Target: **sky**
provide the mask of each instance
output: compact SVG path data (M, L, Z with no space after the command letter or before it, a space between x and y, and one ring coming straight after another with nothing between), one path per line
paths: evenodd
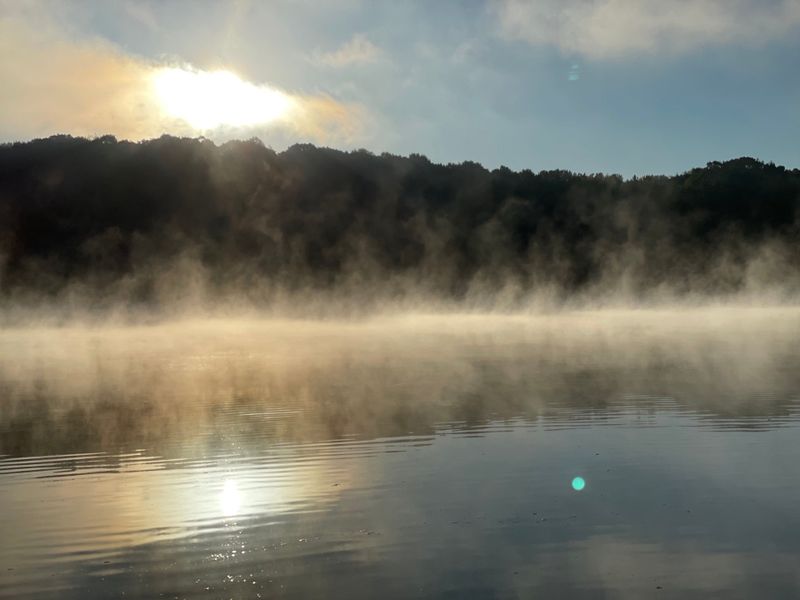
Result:
M167 134L206 137L217 142L255 136L277 151L299 141L345 149L365 148L376 153L423 154L436 162L478 161L486 166L616 173L624 175L673 174L716 160L747 156L800 168L800 0L279 0L214 2L203 0L85 0L69 2L38 0L0 0L0 141L24 140L59 133L89 136L108 134L135 141Z

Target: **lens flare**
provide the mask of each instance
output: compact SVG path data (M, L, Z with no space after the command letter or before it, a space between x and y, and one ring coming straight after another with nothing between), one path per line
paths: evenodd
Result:
M578 491L582 491L585 487L586 483L583 477L578 476L573 479L571 483L573 490Z
M163 68L154 72L152 84L160 105L165 114L184 121L196 130L210 130L223 126L240 127L267 124L285 117L292 106L292 98L284 93L264 85L257 85L244 81L232 72L226 71L205 72L178 68Z

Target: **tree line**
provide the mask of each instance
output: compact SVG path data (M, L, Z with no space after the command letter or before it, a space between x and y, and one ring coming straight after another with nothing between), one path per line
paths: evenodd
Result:
M0 299L6 303L71 297L91 305L162 305L196 295L209 301L236 298L256 306L294 297L349 298L373 303L401 299L513 305L544 296L561 301L607 297L634 299L760 293L768 289L788 296L800 289L799 223L800 171L745 157L706 165L677 175L624 178L618 175L485 168L474 162L439 165L416 153L406 157L360 150L349 152L300 144L276 153L255 139L216 145L208 140L164 137L135 144L109 136L91 139L60 136L0 146Z

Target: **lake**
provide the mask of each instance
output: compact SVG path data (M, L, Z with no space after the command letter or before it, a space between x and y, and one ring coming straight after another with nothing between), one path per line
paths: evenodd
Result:
M358 321L287 321L275 319L203 319L142 325L8 328L0 332L0 597L19 598L644 598L787 598L800 592L800 309L724 307L584 311L531 315L397 315Z

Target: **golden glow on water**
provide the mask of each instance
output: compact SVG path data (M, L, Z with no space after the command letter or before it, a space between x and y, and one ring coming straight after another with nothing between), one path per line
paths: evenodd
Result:
M256 85L243 80L233 73L225 70L207 72L174 68L164 68L156 71L153 77L153 86L160 105L167 115L184 121L199 131L211 130L221 126L240 127L267 124L286 117L293 104L292 100L288 95L264 85Z
M772 504L770 515L791 515L798 496L796 478L787 477L798 453L800 310L788 307L768 310L604 311L539 315L408 315L363 321L201 320L142 326L7 329L0 332L0 498L0 559L8 585L0 580L0 597L63 592L88 573L93 585L125 590L127 572L161 573L164 580L149 580L163 595L236 597L232 585L248 585L268 597L289 580L290 597L323 596L307 573L329 568L319 581L337 590L366 569L406 577L420 551L427 566L452 555L457 574L474 548L488 548L480 557L519 574L508 581L535 576L567 554L580 556L590 583L628 590L631 572L642 573L638 586L669 578L670 564L684 577L693 564L716 565L721 580L758 565L745 552L765 517L752 513L753 502ZM700 531L729 535L734 521L717 509L723 500L759 527L746 523L736 531L742 553L727 567L730 556L702 548L685 560L626 533L632 523L655 523L664 539L721 515L726 518ZM565 539L542 565L527 565L507 539L524 539L535 554L549 556L548 527L564 532ZM695 568L696 585L716 585L703 568ZM626 559L626 568L608 564L609 548ZM768 560L794 565L795 555ZM629 597L646 597L649 589L639 588Z

